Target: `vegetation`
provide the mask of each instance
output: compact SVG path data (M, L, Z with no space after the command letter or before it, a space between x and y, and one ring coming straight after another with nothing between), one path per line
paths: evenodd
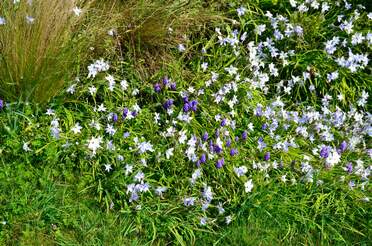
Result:
M368 58L372 43L371 25L372 15L362 4L342 1L150 1L67 1L9 1L1 3L0 22L1 65L0 72L0 245L263 245L369 245L372 233L371 187L369 181L371 170L371 116L370 111L371 69Z

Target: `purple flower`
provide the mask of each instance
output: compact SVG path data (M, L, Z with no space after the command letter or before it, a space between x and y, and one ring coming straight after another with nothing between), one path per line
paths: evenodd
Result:
M222 148L219 146L215 144L213 147L214 152L218 154L220 154L222 152Z
M216 129L215 134L216 139L218 136L219 138L220 133L218 129Z
M170 85L170 89L175 91L176 89L176 83L171 83Z
M207 141L208 139L208 134L209 133L205 132L202 137L203 142L204 141Z
M125 132L123 135L124 138L126 138L130 136L130 133L129 132Z
M157 82L154 86L154 89L156 93L159 93L161 90L161 85L158 83Z
M170 99L166 101L163 105L164 109L168 110L170 107L171 109L171 107L173 104L174 100L172 99Z
M2 110L4 106L4 103L2 99L0 99L0 110Z
M136 111L132 111L131 114L133 117L137 116L138 112Z
M187 96L183 97L183 99L184 103L188 103L189 101L188 97Z
M255 110L255 115L258 116L262 116L263 112L262 111L262 107L261 106L257 106Z
M236 149L232 148L230 151L230 155L233 156L239 153L238 152Z
M163 79L163 85L166 86L169 84L169 80L167 76L166 75Z
M117 122L118 120L118 115L115 113L113 113L112 118L113 122Z
M189 103L185 103L183 107L183 110L185 113L189 111L190 109L190 107Z
M324 146L320 151L320 156L325 159L328 158L330 151L331 148L328 146Z
M351 174L353 170L353 166L351 162L349 162L346 167L346 171L350 174Z
M245 140L247 139L247 131L244 131L242 134L242 139Z
M339 149L341 152L341 153L345 151L347 149L347 145L346 141L344 141L340 144Z
M217 160L216 164L216 168L220 169L221 168L223 167L224 163L224 158L220 158L222 159Z
M238 142L239 141L239 137L237 135L235 138L235 142Z
M226 125L226 119L224 118L221 122L220 124L221 126L222 127Z
M198 160L196 162L196 167L198 167L199 168L201 164L201 162L202 161Z
M264 160L267 161L270 159L270 152L266 152L264 156Z
M128 108L124 108L123 111L122 115L122 119L125 119L127 117L128 113Z
M265 122L262 126L262 130L268 129L267 128L268 126Z
M226 146L229 147L231 146L231 140L229 138L226 142Z
M207 162L206 161L206 155L207 154L203 153L200 158L200 162L203 163Z
M198 102L196 100L192 100L194 101L191 101L191 108L194 112L197 111L197 106Z

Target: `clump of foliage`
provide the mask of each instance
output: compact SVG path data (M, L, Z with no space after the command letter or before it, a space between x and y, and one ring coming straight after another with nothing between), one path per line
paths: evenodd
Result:
M245 5L221 5L233 21L227 20L218 24L201 36L194 34L167 48L174 58L144 79L136 69L136 60L109 60L116 57L98 57L80 71L79 77L64 88L63 92L43 109L34 105L0 101L0 134L5 137L0 139L0 181L8 192L0 195L1 220L0 237L6 244L14 238L31 242L35 236L62 244L87 243L93 244L138 243L194 245L199 243L244 244L264 243L269 244L309 244L368 243L371 239L371 187L369 182L371 171L371 116L368 110L369 91L356 88L354 100L342 100L338 96L323 95L321 82L338 76L295 70L296 63L305 51L306 36L300 20L294 17L310 10L327 13L340 3L325 2L321 7L309 2L289 1L283 10L291 9L291 18L285 17L286 12L280 13L263 12L259 4ZM297 102L296 94L309 84L315 99ZM107 42L126 43L120 31L110 30ZM350 69L342 63L335 65L331 55L323 64L342 69ZM349 73L361 74L365 71L362 63L354 61L359 68ZM359 52L364 52L369 40L366 33ZM370 21L372 15L363 12L364 21ZM352 16L363 7L356 6ZM339 54L344 55L342 46ZM232 222L236 227L228 227Z

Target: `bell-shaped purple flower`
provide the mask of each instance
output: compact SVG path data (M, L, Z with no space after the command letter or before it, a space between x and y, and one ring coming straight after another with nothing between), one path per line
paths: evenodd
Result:
M320 156L325 159L328 158L328 157L330 153L330 147L328 146L324 146L320 151Z
M170 85L170 89L174 91L176 90L176 83L171 83Z
M230 155L233 156L239 153L238 152L236 149L232 148L230 151Z
M189 103L185 103L183 107L183 111L186 113L187 112L189 112L190 108L190 107Z
M351 174L353 171L353 166L351 162L349 162L346 166L346 171L349 173L347 174Z
M220 169L221 168L223 167L224 163L224 158L220 158L222 159L217 160L216 164L216 168Z
M221 121L220 126L222 127L226 126L226 119L225 118Z
M113 112L112 117L113 122L117 122L118 120L118 116L115 112L114 114Z
M262 130L266 130L268 126L265 122L262 126Z
M202 137L202 141L207 141L208 139L208 132L205 132Z
M213 144L213 149L215 153L220 154L222 152L222 148L216 144L214 146Z
M192 100L194 101L191 101L190 105L191 103L191 110L195 112L197 111L197 107L198 103L196 100Z
M340 144L339 149L341 153L345 151L346 151L347 147L347 143L348 142L344 141Z
M125 119L127 117L128 113L128 108L124 108L123 111L122 115L122 119Z
M172 99L168 99L163 105L164 109L168 110L169 109L170 109L173 104L174 100Z
M4 103L2 99L0 99L0 110L2 110L4 106Z
M207 154L203 153L200 158L200 162L203 163L207 162L206 161L206 155Z
M264 160L267 161L270 159L270 152L266 152L264 156Z
M157 82L154 86L154 89L156 93L159 93L161 90L161 85L158 83Z
M242 134L242 139L245 140L247 139L247 131L244 131Z
M167 76L165 76L162 81L164 86L167 86L169 84L169 80Z
M230 147L231 145L231 140L229 138L226 142L226 147Z

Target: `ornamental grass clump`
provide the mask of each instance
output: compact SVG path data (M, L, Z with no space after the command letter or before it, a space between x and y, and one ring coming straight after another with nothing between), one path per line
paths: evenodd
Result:
M82 2L77 0L65 0L59 1L54 0L50 1L1 1L0 7L0 93L8 102L17 99L42 103L47 101L53 96L57 94L64 84L65 81L75 72L74 67L84 55L82 51L86 48L87 44L84 40L84 35L89 32L82 32L82 28L89 29L89 25L81 26L91 2L89 1Z

